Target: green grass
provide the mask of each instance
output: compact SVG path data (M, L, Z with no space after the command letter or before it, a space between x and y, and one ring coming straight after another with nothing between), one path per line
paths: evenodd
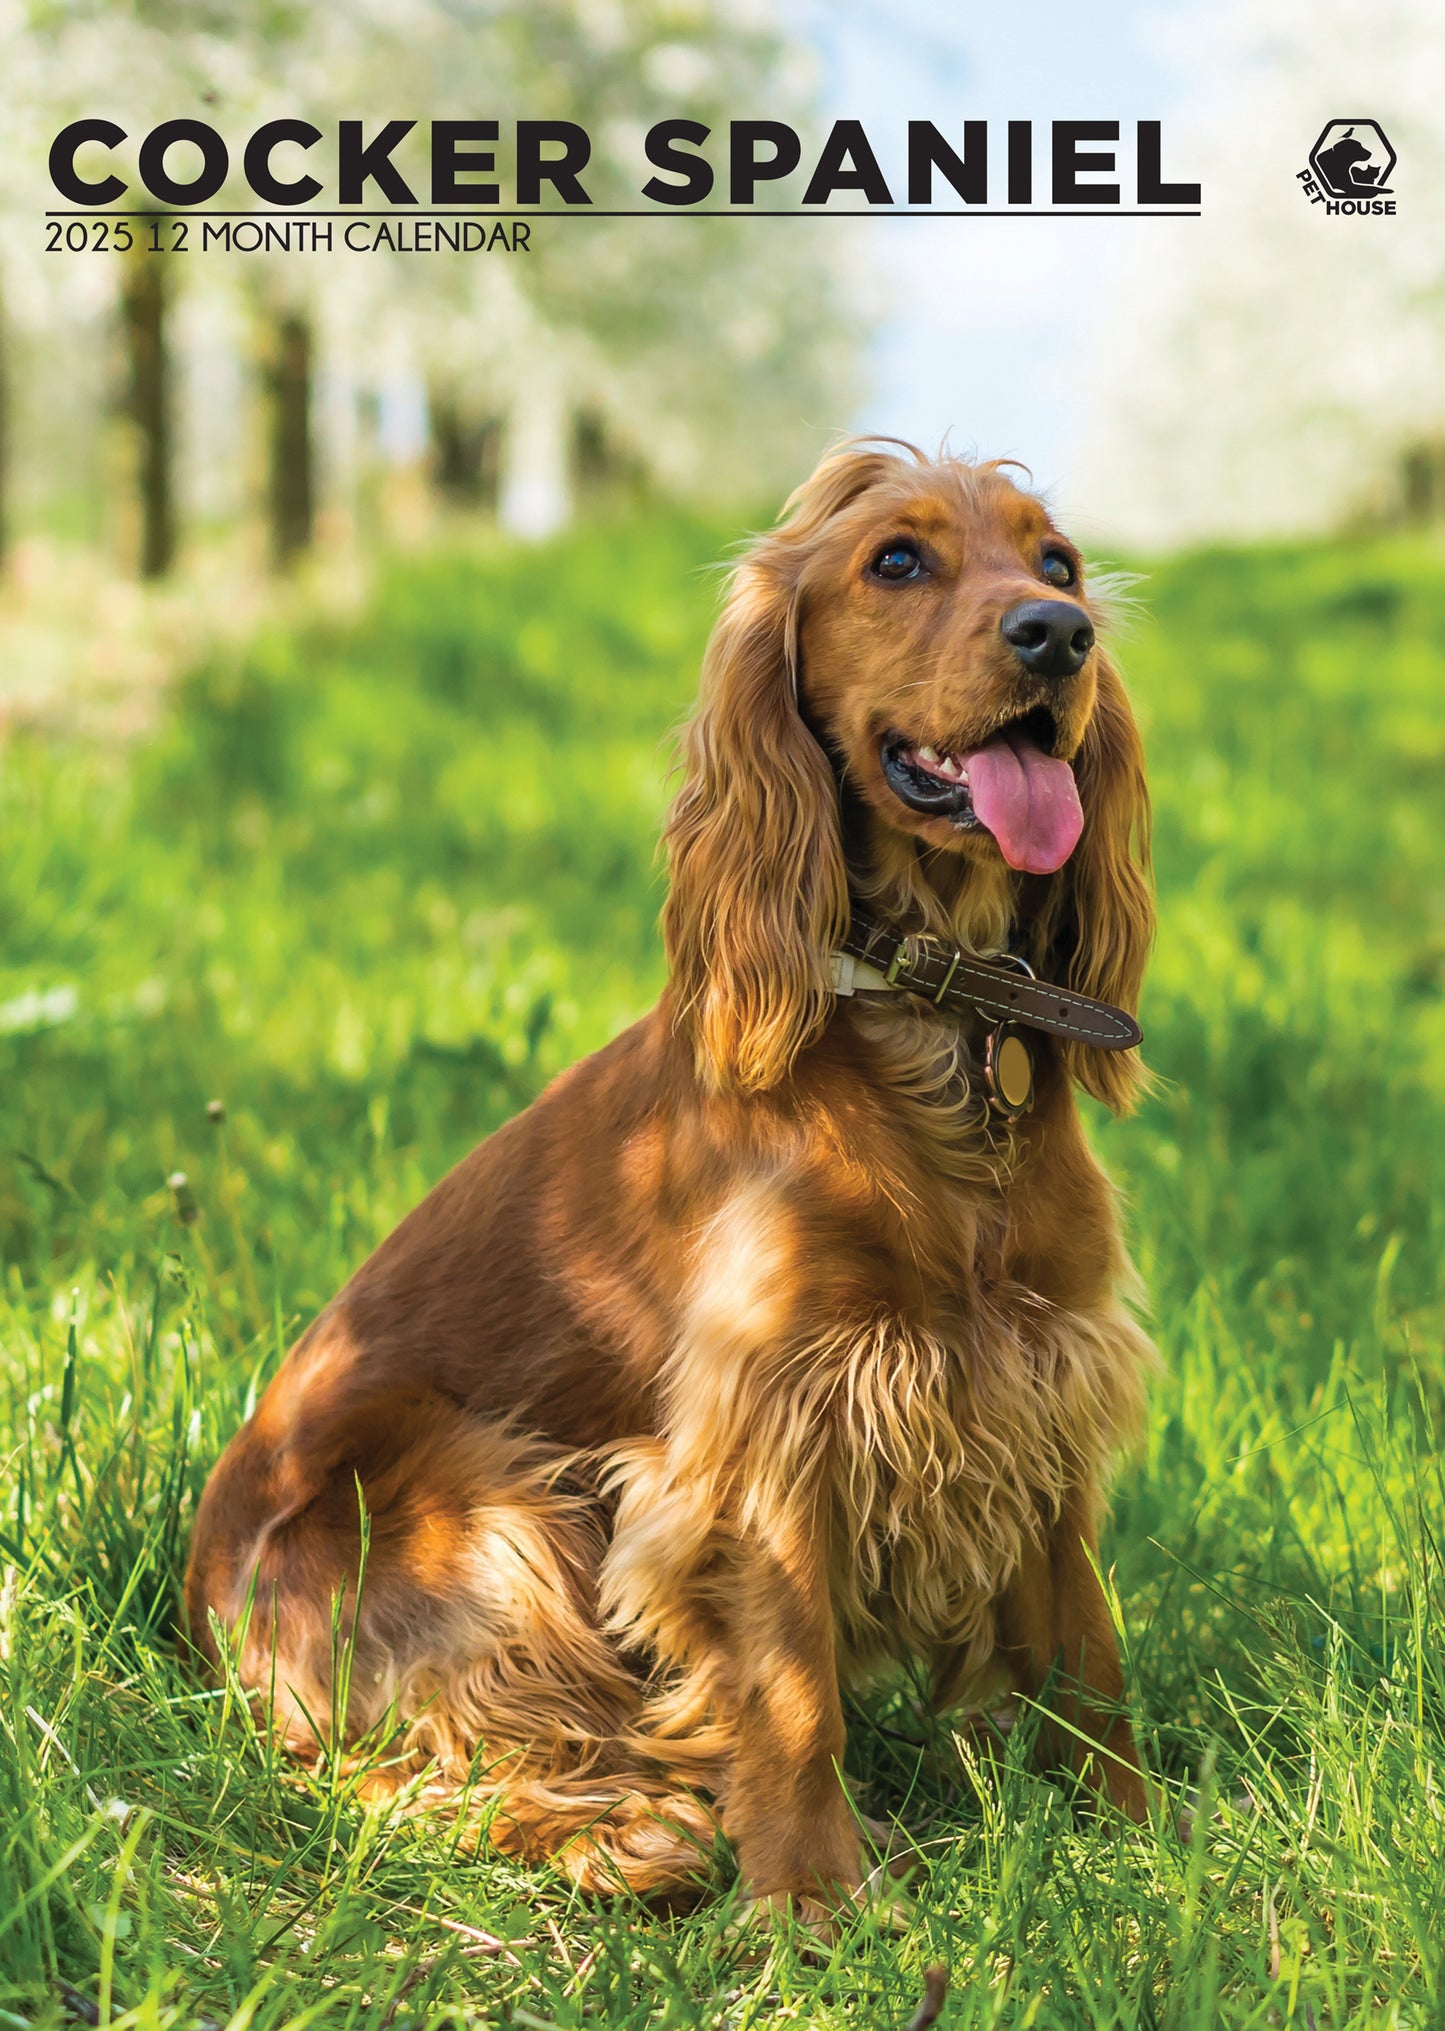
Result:
M1445 557L1405 543L1198 556L1160 570L1124 653L1146 727L1157 801L1162 933L1144 1014L1161 1088L1135 1122L1093 1125L1122 1184L1164 1354L1145 1453L1124 1470L1108 1543L1148 1754L1171 1788L1201 1793L1192 1839L1089 1821L1032 1771L1019 1733L996 1768L970 1763L894 1689L857 1708L850 1757L875 1810L901 1814L928 1855L903 1932L864 1916L823 1966L783 1942L760 1964L729 1944L727 1883L691 1917L588 1904L550 1873L453 1851L444 1828L368 1820L335 1771L304 1779L274 1759L233 1700L191 1685L174 1655L177 1579L203 1474L300 1323L454 1158L651 1001L660 981L653 860L669 726L689 700L713 594L702 567L732 533L673 520L586 531L546 551L409 560L386 571L364 622L277 631L187 680L159 734L129 754L16 735L0 760L0 2031L62 2018L68 1982L113 2023L190 2031L207 2024L905 2024L930 1961L952 1967L951 2026L1421 2026L1445 2023L1445 1623L1441 1280L1445 1106Z

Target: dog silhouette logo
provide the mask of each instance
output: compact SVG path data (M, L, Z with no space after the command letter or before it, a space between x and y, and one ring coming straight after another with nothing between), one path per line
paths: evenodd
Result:
M1309 154L1310 167L1323 197L1343 203L1375 200L1390 194L1389 178L1397 160L1394 150L1380 125L1372 119L1330 120Z

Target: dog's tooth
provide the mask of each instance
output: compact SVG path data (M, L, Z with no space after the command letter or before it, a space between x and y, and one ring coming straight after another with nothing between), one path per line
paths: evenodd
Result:
M937 752L932 746L920 746L916 751L919 759L933 765L938 765L939 759Z

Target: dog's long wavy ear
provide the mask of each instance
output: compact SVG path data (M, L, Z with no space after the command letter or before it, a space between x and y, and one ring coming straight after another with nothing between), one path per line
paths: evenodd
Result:
M1121 679L1107 659L1101 659L1099 695L1082 748L1074 763L1085 823L1080 842L1052 886L1036 935L1042 973L1074 989L1134 1012L1155 927L1150 864L1150 807L1141 741ZM1085 1046L1066 1045L1065 1057L1071 1077L1117 1113L1130 1111L1148 1079L1138 1051L1105 1052Z
M765 538L737 569L705 657L699 707L684 734L682 783L664 832L671 884L662 920L678 1021L693 1039L701 1078L715 1088L763 1090L785 1079L799 1051L822 1030L834 1001L829 956L846 923L847 895L834 779L827 758L802 721L797 704L797 598L778 538Z
M713 1088L759 1092L782 1082L801 1050L822 1031L835 1004L830 958L847 925L848 899L836 784L828 761L799 710L799 632L807 566L815 541L831 518L871 487L924 455L898 439L858 440L837 446L788 500L777 528L757 540L737 568L705 657L699 707L684 735L682 783L664 831L671 886L662 917L676 1017L693 1040L700 1077Z

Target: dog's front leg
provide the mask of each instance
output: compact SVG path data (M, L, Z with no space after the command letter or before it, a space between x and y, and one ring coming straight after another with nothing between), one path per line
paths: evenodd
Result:
M802 1511L742 1534L724 1608L732 1686L733 1755L722 1801L723 1825L737 1852L742 1880L754 1902L820 1916L862 1881L860 1835L841 1777L845 1733L837 1675L833 1614L827 1578L826 1537L815 1516Z
M1078 1496L1068 1502L1042 1542L1028 1551L998 1606L998 1641L1018 1689L1031 1699L1041 1697L1052 1674L1049 1702L1054 1718L1045 1728L1045 1742L1053 1761L1076 1769L1128 1817L1141 1822L1149 1817L1146 1784L1124 1700L1123 1676L1114 1629L1095 1565L1095 1534L1087 1504Z
M742 1447L731 1472L719 1473L712 1440L721 1420L697 1417L686 1435L692 1444L670 1447L659 1439L635 1446L619 1463L613 1539L601 1572L601 1599L609 1625L627 1644L651 1650L661 1667L660 1685L637 1737L639 1751L715 1794L723 1828L735 1847L744 1889L756 1906L800 1907L815 1920L862 1881L860 1832L839 1773L845 1744L822 1502L808 1475L779 1475L770 1449L766 1469Z

